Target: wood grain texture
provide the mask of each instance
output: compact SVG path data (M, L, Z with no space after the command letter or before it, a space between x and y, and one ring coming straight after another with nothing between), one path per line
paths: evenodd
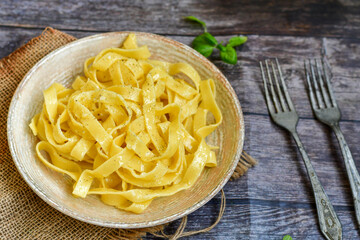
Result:
M246 129L245 150L259 160L259 164L240 179L228 183L224 189L227 197L227 207L223 218L217 227L207 233L192 236L185 239L280 239L288 233L296 239L324 239L319 231L314 200L302 160L294 142L286 132L278 127L270 120L264 100L258 61L270 57L277 57L281 64L292 99L301 118L298 127L299 134L317 173L335 208L342 223L344 239L360 239L359 231L356 226L351 194L339 146L334 135L328 128L314 119L304 84L303 60L307 58L319 57L322 49L326 50L328 61L332 68L332 82L337 100L342 112L342 120L340 124L353 155L356 165L360 171L360 89L360 2L355 0L325 1L240 1L146 1L119 2L114 0L99 1L68 1L64 3L57 1L15 1L5 0L0 2L0 57L4 57L41 32L43 27L50 25L62 29L78 38L106 31L131 30L158 33L189 45L194 35L201 32L200 28L181 20L181 16L192 15L200 17L208 23L209 31L215 34L220 41L226 41L235 34L247 33L250 41L238 50L241 59L235 67L221 62L217 53L211 59L226 76L236 91L244 112ZM190 215L187 230L196 230L208 226L215 220L220 202L219 194L206 205ZM180 221L176 221L166 230L170 233L174 231ZM157 239L149 235L147 239Z
M314 0L290 1L242 0L244 1L232 0L221 1L213 0L200 0L196 1L186 0L180 1L172 0L168 1L156 0L144 1L140 0L128 1L109 0L105 1L78 1L74 0L64 1L53 1L42 0L36 1L26 0L22 1L2 0L0 4L0 13L1 25L8 26L34 28L43 28L49 25L64 30L101 31L118 31L122 30L145 31L162 34L181 35L193 35L201 32L199 28L183 21L182 17L190 15L196 16L206 21L210 32L223 35L244 33L249 34L291 35L316 36L360 37L359 17L360 7L359 1L353 0L330 0L318 1Z

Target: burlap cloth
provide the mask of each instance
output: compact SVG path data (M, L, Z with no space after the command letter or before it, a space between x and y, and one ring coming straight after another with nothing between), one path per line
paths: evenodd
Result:
M150 228L138 229L116 229L96 226L79 221L65 215L51 207L38 197L27 185L18 172L14 164L8 148L6 129L8 108L13 94L17 86L24 76L36 62L52 51L76 39L72 36L51 28L46 28L40 36L34 38L24 45L8 56L0 60L0 142L0 239L4 240L11 239L136 239L151 233L164 238L176 238L173 236L165 235L161 233L165 225ZM253 159L243 155L233 176L234 179L240 176L250 167L256 163ZM181 222L177 237L185 236L191 234L182 234L186 224L186 218ZM223 213L223 206L219 211ZM198 231L203 232L211 228Z

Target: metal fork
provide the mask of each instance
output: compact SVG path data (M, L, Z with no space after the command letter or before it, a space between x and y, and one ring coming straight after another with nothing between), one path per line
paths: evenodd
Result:
M342 227L340 222L327 195L324 190L316 174L297 132L296 128L299 118L289 94L283 78L279 63L277 59L275 59L277 72L276 70L273 61L265 60L268 81L266 80L265 73L262 62L260 64L264 86L266 102L270 115L275 123L289 131L294 139L301 153L308 175L310 179L315 199L319 222L321 231L328 240L338 240L342 239ZM271 63L272 75L269 66L269 61ZM269 84L270 91L267 89Z
M326 72L323 59L321 60L322 66L322 72L319 67L316 58L313 62L309 59L308 64L304 61L305 74L308 87L311 104L314 113L317 119L331 127L335 134L339 142L343 156L353 196L356 216L358 224L360 225L360 177L356 167L349 148L346 142L343 134L339 126L341 115L339 108L337 105L328 76Z

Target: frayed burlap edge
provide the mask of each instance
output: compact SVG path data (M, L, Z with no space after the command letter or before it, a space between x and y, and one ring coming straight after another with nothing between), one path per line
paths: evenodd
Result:
M11 98L18 84L35 63L52 51L76 39L72 36L49 27L47 27L40 36L34 38L8 56L0 60L0 132L1 136L0 141L0 153L2 156L0 163L0 239L138 239L144 237L148 233L164 238L175 239L211 230L220 220L224 212L225 206L225 196L223 190L222 193L220 210L217 220L209 227L196 231L184 232L186 225L187 217L183 218L178 228L174 234L168 235L164 233L164 225L149 228L137 229L117 229L95 226L76 220L61 213L54 209L39 198L27 185L18 172L12 160L8 147L6 136L6 129L7 113ZM248 168L256 164L256 160L244 152L231 179L237 179L245 173Z

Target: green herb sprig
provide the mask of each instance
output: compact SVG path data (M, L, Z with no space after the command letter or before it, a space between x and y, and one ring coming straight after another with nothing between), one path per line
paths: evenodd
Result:
M285 235L283 238L283 240L293 240L291 236L289 235Z
M185 21L186 20L198 23L204 28L204 33L198 36L194 39L192 43L192 47L201 54L206 57L211 56L215 48L219 50L221 59L226 63L235 65L237 62L237 53L234 47L244 44L247 40L247 36L236 36L229 39L228 44L224 45L223 46L223 42L218 42L213 35L207 32L207 28L205 22L204 22L193 16L189 16L185 17Z

